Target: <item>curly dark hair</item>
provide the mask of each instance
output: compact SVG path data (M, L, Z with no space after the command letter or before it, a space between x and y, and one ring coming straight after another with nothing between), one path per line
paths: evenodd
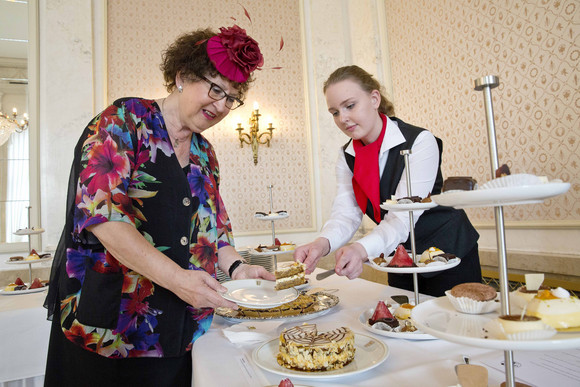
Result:
M199 29L192 32L181 35L163 52L160 68L163 74L167 91L171 93L176 87L175 80L178 72L184 80L191 82L195 82L199 81L201 76L206 76L215 77L219 75L223 77L217 70L208 57L206 48L208 40L217 34L212 29ZM251 74L246 81L241 83L231 81L234 87L239 93L238 98L243 100L244 96L254 79Z
M361 68L355 65L352 65L339 68L334 71L324 83L323 88L323 92L326 93L328 86L339 82L348 79L358 83L363 90L369 93L374 90L378 90L381 96L381 100L379 108L379 112L391 117L395 115L395 109L393 103L386 98L384 94L384 89L378 81L370 74Z

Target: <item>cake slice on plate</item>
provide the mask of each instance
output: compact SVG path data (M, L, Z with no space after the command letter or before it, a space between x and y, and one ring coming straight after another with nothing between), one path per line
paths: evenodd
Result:
M287 265L282 267L275 271L276 281L275 290L281 290L286 289L306 283L305 274L305 264L298 262L294 262L290 265Z

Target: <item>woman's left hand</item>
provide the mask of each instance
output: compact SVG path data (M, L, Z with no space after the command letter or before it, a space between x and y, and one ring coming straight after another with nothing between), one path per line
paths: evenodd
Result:
M275 281L275 275L269 272L263 267L258 265L242 264L235 270L234 270L232 279L236 280L245 279L251 279L258 278L268 280Z
M368 255L364 247L358 243L353 243L353 244L339 248L335 254L336 263L335 272L339 275L345 276L350 279L354 279L360 276L363 270L363 263L368 259Z

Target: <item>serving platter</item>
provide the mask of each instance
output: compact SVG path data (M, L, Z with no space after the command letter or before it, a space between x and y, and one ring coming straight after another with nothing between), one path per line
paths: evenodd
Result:
M355 333L355 346L356 352L354 360L341 369L326 371L311 372L288 369L278 364L276 358L279 346L279 338L275 338L263 344L254 350L252 354L253 361L261 368L267 371L277 374L292 378L315 379L335 379L362 373L378 366L388 358L389 354L388 346L381 341L367 335Z
M499 316L498 312L476 315L462 313L455 310L446 296L441 297L422 302L412 310L412 316L417 327L424 332L445 340L461 344L484 348L503 350L514 350L531 351L544 350L549 351L576 348L580 347L580 332L559 332L550 338L544 339L515 341L496 338L486 327Z
M228 290L221 295L228 300L236 303L240 306L257 309L265 309L278 306L295 300L299 294L298 290L294 288L279 290L275 290L275 281L270 281L258 279L246 279L242 280L234 280L221 283Z
M457 208L484 207L489 206L503 206L521 204L539 203L547 199L564 193L568 191L571 183L554 181L549 183L528 185L500 187L495 188L481 189L470 191L446 192L438 195L434 195L430 198L439 205Z
M48 286L44 286L44 287L33 289L20 290L12 291L7 291L3 289L0 289L0 295L7 296L14 296L27 294L36 293L42 292L48 289Z
M276 320L282 321L285 323L307 321L324 315L328 313L339 303L339 297L323 292L319 292L312 295L315 298L314 303L308 310L296 315L282 315L282 314L275 316L249 316L243 315L240 311L227 308L217 308L215 313L228 321L233 322L255 321Z
M461 260L460 258L455 258L450 260L446 263L433 263L425 266L413 267L386 267L380 266L373 260L377 258L372 258L374 259L369 259L369 263L374 269L385 272L392 273L404 274L413 273L428 273L441 271L450 269L460 264ZM384 259L389 263L394 256L390 256Z

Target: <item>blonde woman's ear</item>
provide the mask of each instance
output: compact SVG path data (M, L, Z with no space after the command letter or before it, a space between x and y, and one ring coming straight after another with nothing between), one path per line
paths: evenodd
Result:
M381 101L381 95L379 91L375 89L376 90L371 91L370 96L371 94L371 100L374 108L377 109L379 108Z

